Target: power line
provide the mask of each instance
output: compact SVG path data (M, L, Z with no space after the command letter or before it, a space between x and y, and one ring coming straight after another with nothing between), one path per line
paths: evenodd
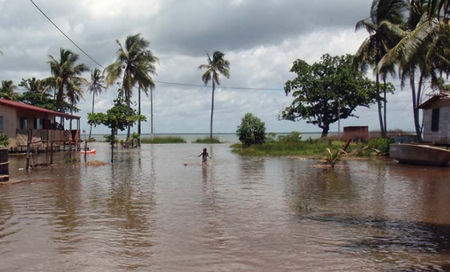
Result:
M86 52L74 41L59 28L37 5L33 0L30 0L30 1L40 12L49 22L53 24L56 29L60 32L74 45L84 54L96 64L100 67L104 69L106 69L98 62Z
M84 50L74 41L63 31L46 15L44 11L40 9L38 5L32 0L29 0L47 20L62 34L75 46L85 55L92 61L97 65L103 69L106 69L101 64L92 57ZM284 91L284 88L265 88L245 87L223 86L218 87L222 89L244 90L248 90L269 91ZM171 85L183 86L190 87L208 87L205 85L188 83L178 82L161 81L155 80L155 83ZM401 87L401 84L392 84L397 87ZM423 82L426 83L431 83L429 82Z

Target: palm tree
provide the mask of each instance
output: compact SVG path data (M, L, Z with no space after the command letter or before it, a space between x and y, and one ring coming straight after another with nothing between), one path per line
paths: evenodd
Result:
M54 56L49 55L50 61L48 62L50 65L52 76L46 79L46 82L53 85L51 86L55 89L56 104L59 110L60 111L64 111L64 101L67 94L73 86L81 82L86 82L86 80L80 76L82 73L89 70L87 66L83 64L76 64L79 58L78 54L73 53L69 50L64 49L60 49L60 59L58 60L53 57Z
M140 36L140 34L135 34L126 38L124 47L117 39L116 41L119 47L117 55L116 61L107 67L106 68L107 75L106 79L108 86L112 85L118 78L122 76L122 92L127 105L130 107L133 87L137 84L145 91L154 87L154 83L150 75L155 73L154 63L158 60L148 48L150 43ZM128 126L127 139L130 137L130 126ZM139 100L139 109L140 107L140 98Z
M104 84L104 80L105 78L102 72L97 68L95 68L91 73L91 80L88 86L88 91L92 93L92 111L90 112L94 113L95 97L97 95L101 94L104 89L106 89L106 86L102 85ZM90 127L88 139L91 139L92 128L91 124Z
M13 100L17 100L18 96L17 92L16 94L17 87L12 80L3 80L1 81L0 94L0 98L4 99Z
M77 77L73 77L68 81L67 86L66 94L68 99L68 101L70 104L70 113L72 116L74 110L78 111L78 110L75 106L83 97L83 91L82 86L85 85L85 86L89 84L87 80L83 78ZM70 130L72 130L72 119L70 119Z
M219 78L220 73L227 78L229 78L229 65L230 65L229 61L224 59L225 54L219 51L215 51L212 58L210 56L207 52L208 62L207 64L203 64L198 67L200 69L206 69L202 76L202 80L206 86L211 80L212 82L211 116L210 121L210 132L209 137L212 138L213 126L214 99L215 85L220 85Z
M400 24L403 20L403 15L402 13L406 3L402 0L373 0L370 12L370 17L356 23L356 31L364 27L369 34L369 36L361 45L356 54L356 62L363 72L367 66L372 66L375 73L377 93L380 93L380 72L377 68L377 66L382 57L390 48L396 38L389 29L390 24ZM386 137L386 113L384 115L384 120L383 120L381 99L379 95L377 98L378 114L382 137ZM386 88L384 90L384 112L386 112ZM385 80L388 71L386 69L382 76Z
M378 65L380 70L395 63L398 65L403 87L405 79L409 77L412 97L414 122L417 138L421 141L422 128L419 119L419 106L422 100L425 80L431 77L433 87L439 87L442 78L444 73L448 75L450 71L450 55L448 46L450 43L450 39L449 35L450 31L448 7L448 1L437 1L433 0L427 1L412 0L409 4L409 15L408 20L404 26L393 27L397 33L401 34L401 40L391 49L387 52ZM417 87L416 84L416 71L419 71L419 77Z

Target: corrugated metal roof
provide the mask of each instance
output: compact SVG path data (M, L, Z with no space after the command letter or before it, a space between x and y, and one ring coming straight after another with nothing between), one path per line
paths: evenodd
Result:
M433 96L429 99L421 104L418 108L422 109L426 109L436 102L442 100L450 100L450 92L445 91L441 91L438 95L435 95Z
M80 119L80 116L71 115L66 113L58 112L43 108L20 102L3 99L0 99L0 105L2 105L23 109L33 111L50 114L58 116L60 116L71 119Z

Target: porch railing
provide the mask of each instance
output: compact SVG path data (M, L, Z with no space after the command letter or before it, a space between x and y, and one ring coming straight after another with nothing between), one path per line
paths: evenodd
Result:
M24 139L26 144L29 135L34 141L67 143L80 142L80 130L57 130L35 129L16 129L16 139Z

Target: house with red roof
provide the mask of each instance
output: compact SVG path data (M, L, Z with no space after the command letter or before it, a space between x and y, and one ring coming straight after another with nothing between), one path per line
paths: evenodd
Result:
M61 144L73 144L79 142L80 138L80 117L68 114L62 112L58 112L20 102L3 99L0 99L0 132L9 136L9 148L14 149L25 146L29 140L33 145L47 146L51 143ZM65 128L65 120L68 120L72 127Z

